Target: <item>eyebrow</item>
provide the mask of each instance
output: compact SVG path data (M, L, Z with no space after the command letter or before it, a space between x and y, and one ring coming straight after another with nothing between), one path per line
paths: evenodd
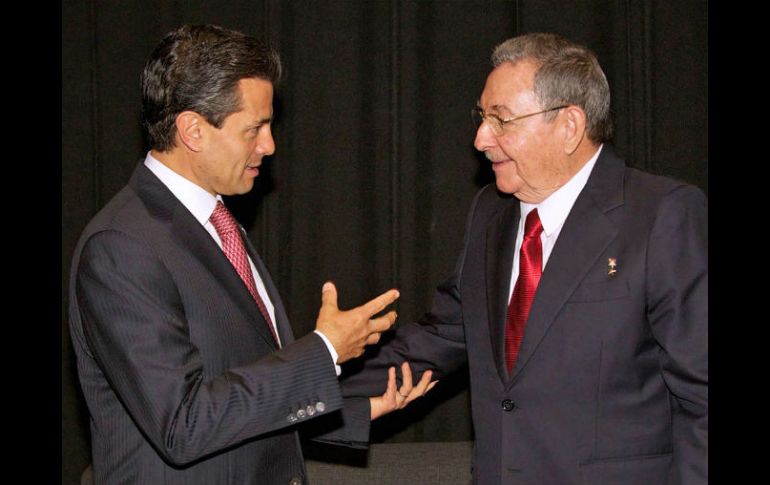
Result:
M499 112L503 110L504 110L509 113L513 113L509 108L503 105L497 104L498 105L494 105L489 109Z
M254 121L249 124L249 127L257 127L262 125L271 123L273 121L273 117L272 115L268 117L267 117Z
M498 111L504 110L509 113L513 113L510 109L503 105L497 104L490 107L489 111L495 111L500 112ZM477 109L481 110L482 111L488 111L483 109L480 104L480 100L478 100L476 104Z

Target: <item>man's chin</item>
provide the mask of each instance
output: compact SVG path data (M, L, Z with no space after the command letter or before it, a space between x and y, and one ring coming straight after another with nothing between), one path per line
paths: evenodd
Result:
M513 183L507 180L503 180L502 181L500 177L496 177L495 183L498 190L503 193L509 194L513 194L520 189L521 184Z
M237 187L231 188L226 191L219 192L220 195L227 196L231 196L242 195L246 194L251 191L254 185L253 181L247 184L245 183Z

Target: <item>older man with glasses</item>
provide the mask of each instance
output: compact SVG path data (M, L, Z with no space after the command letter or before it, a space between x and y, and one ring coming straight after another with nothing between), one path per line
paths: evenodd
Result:
M436 289L432 309L415 324L400 326L393 340L357 374L343 382L345 396L374 396L386 389L385 368L408 359L417 372L432 368L439 379L468 362L475 441L473 468L475 484L707 484L708 430L708 284L707 201L702 191L690 185L628 167L607 143L612 135L609 85L595 56L587 48L552 34L529 34L507 40L494 49L493 66L473 114L479 123L474 144L491 161L496 183L480 190L472 204L467 222L465 242L453 275Z

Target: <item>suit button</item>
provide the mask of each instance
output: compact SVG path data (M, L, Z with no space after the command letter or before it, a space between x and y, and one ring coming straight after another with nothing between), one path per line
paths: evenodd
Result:
M302 483L301 479L294 477L296 478L292 478L289 482L288 481L289 485L302 485Z
M504 411L509 412L513 410L515 406L514 402L512 400L508 399L504 399L502 402L502 407Z
M320 413L324 412L325 410L325 404L322 402L317 402L315 406L316 410Z
M313 416L316 412L315 406L309 405L306 408L306 412L308 416Z
M304 410L303 409L299 409L296 413L297 418L302 419L306 418L306 414Z
M287 421L291 423L293 423L297 421L298 420L297 416L293 413L290 413L287 417Z

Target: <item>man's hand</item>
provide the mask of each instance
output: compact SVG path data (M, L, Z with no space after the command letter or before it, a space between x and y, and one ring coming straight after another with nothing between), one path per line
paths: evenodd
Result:
M388 371L388 385L386 391L382 396L374 397L370 397L371 413L371 420L374 420L381 416L389 413L395 410L404 408L412 401L424 395L434 387L438 381L431 381L432 371L428 370L424 372L417 386L413 387L411 370L408 362L404 362L401 366L403 380L402 385L398 390L396 387L396 374L395 367L390 367Z
M333 283L327 281L322 288L322 305L317 320L316 329L328 338L338 355L337 365L363 354L365 346L377 343L382 332L389 329L396 321L396 314L393 310L381 317L372 319L372 316L383 310L399 297L399 292L395 290L390 290L363 305L348 311L339 310L337 304L337 290Z

